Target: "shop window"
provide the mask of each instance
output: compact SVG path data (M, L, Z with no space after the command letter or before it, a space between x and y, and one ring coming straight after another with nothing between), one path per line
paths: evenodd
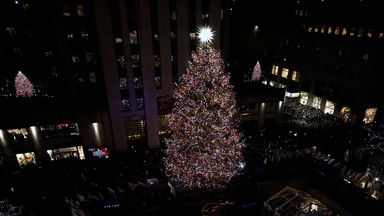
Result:
M279 67L275 65L272 66L272 70L271 74L275 75L279 75L278 74Z
M321 108L321 104L322 100L320 97L315 97L317 96L313 97L312 106L313 107L317 109L320 109Z
M325 106L324 113L333 114L334 112L335 106L334 102L327 100L325 104Z
M342 108L340 112L340 117L345 121L350 121L351 119L351 108L346 106L342 107Z
M76 5L77 9L77 12L78 16L85 16L83 8L83 5L82 4L78 4Z
M20 153L16 154L16 156L18 163L21 169L27 166L36 165L36 160L35 153L33 152L26 152L24 153Z
M377 108L368 108L367 110L366 108L365 115L363 121L364 123L369 124L369 123L373 123L377 110Z
M63 123L61 124L57 124L45 125L40 127L42 136L43 137L47 139L61 137L65 137L76 136L80 135L79 129L77 123Z
M85 156L84 151L82 146L71 146L73 147L59 148L55 149L47 150L47 154L49 155L51 160L54 161L65 159L77 159L84 160L85 158Z
M281 77L286 78L288 78L289 71L290 70L286 68L282 68L282 70Z
M7 132L9 139L14 141L15 143L28 141L29 137L29 136L28 132L26 128L19 128L17 129L8 129Z
M301 92L300 95L300 104L305 105L307 104L309 96L309 93L305 92Z

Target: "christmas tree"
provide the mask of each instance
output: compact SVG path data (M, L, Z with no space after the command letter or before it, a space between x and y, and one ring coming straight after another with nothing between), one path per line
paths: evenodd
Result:
M22 96L20 97L31 97L35 95L35 90L33 85L30 81L23 73L19 71L15 78L15 81L16 97Z
M261 69L259 61L257 61L256 65L254 67L252 75L251 81L259 81L261 78Z
M233 86L230 83L230 77L224 70L224 63L220 52L216 50L206 43L198 46L196 50L192 53L190 61L187 64L187 71L179 80L174 92L174 105L169 120L169 126L172 132L171 137L166 140L166 146L164 159L166 174L170 182L180 184L187 188L215 188L222 187L231 180L233 176L238 175L243 165L243 160L242 151L244 147L242 136L237 129L239 123L238 112Z

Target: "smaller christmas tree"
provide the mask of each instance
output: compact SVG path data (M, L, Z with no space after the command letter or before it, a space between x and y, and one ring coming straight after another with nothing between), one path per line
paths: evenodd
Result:
M20 71L19 71L15 78L15 85L16 93L16 97L31 97L35 95L35 90L33 85L27 77Z
M259 61L257 61L256 65L254 67L252 75L251 81L259 81L261 78L261 69Z

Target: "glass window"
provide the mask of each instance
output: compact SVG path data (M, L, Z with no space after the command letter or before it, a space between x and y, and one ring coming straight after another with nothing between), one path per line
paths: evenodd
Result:
M122 107L124 111L130 111L131 110L130 106L130 102L129 99L122 99Z
M143 110L144 108L144 99L142 98L137 98L136 100L137 106L137 110Z
M354 36L356 29L357 28L352 28L349 34L349 36Z
M343 120L347 121L351 120L351 108L346 106L342 107L342 108L340 112L340 116Z
M305 105L306 105L308 101L309 93L307 92L301 92L300 95L300 104Z
M336 27L335 30L335 35L338 35L340 32L340 27Z
M141 64L140 59L140 55L132 55L131 57L133 65L133 67L140 67Z
M377 108L368 108L367 110L366 108L365 115L363 121L364 123L369 124L367 123L372 123L374 120L377 110Z
M277 75L278 73L279 67L275 65L273 65L272 68L272 72L270 72L274 75Z
M288 77L289 69L285 68L282 68L282 72L281 77L286 78Z
M324 113L334 114L332 113L334 113L335 106L334 102L327 100L325 106Z
M329 26L328 29L327 33L330 34L332 33L332 26Z
M96 76L94 72L90 72L92 73L89 73L89 77L90 83L96 83Z
M63 3L62 7L63 5L63 16L70 16L70 12L69 7L67 3Z
M134 88L137 89L142 89L143 88L142 84L142 80L141 77L134 77Z
M78 16L85 16L83 8L83 5L82 4L78 4L76 5L77 9L77 12Z
M347 33L347 28L345 28L347 27L343 28L342 33L342 35L346 35Z
M372 31L370 30L368 30L367 35L368 37L372 37Z
M292 74L292 80L295 81L299 82L299 72L295 71L293 71Z
M321 107L322 98L314 96L312 103L312 107L317 108L315 109L320 109Z
M129 32L130 45L131 44L137 44L138 43L137 36L137 31L131 31L133 32Z
M362 37L363 35L364 29L362 28L360 28L358 32L358 37Z
M16 31L14 27L6 27L6 29L11 37L15 35L16 35Z

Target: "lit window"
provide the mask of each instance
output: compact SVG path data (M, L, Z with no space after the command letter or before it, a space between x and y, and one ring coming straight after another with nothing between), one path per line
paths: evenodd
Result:
M79 57L75 55L72 56L72 60L74 63L78 63L79 61Z
M300 16L303 16L304 14L304 12L301 8L300 12Z
M349 34L349 36L352 36L350 37L354 36L356 29L354 28L352 28Z
M47 51L44 53L46 57L52 57L53 55L52 51Z
M141 77L134 77L133 82L134 80L134 88L137 89L142 89L143 88L142 81Z
M346 35L347 33L347 28L343 28L342 33L342 35Z
M340 27L336 27L335 30L335 35L338 35L340 32Z
M123 55L121 55L117 57L117 62L120 68L125 68L126 67L125 60L125 56Z
M22 6L23 10L25 11L29 9L29 4L27 3L23 3Z
M379 37L380 38L384 38L384 33L382 32L380 32Z
M368 52L365 52L363 56L364 61L365 60L368 60L369 55Z
M83 5L82 4L78 4L76 5L77 9L77 12L78 16L85 16L83 8Z
M202 14L202 20L208 19L209 18L209 14Z
M360 28L358 32L358 37L362 37L363 35L364 29L362 28Z
M351 120L351 108L346 106L345 106L341 108L340 114L341 118L345 121L347 121Z
M92 61L93 59L92 54L93 53L87 52L85 54L87 63L93 62Z
M295 15L298 16L299 14L299 9L296 9L295 11Z
M282 68L282 70L281 77L286 78L288 77L289 69L285 68Z
M156 76L155 79L155 88L157 89L161 89L162 85L162 83L161 76Z
M141 66L140 55L133 55L131 56L133 67L139 67Z
M130 102L129 99L122 99L122 107L124 111L130 111L131 110L130 106Z
M320 109L321 107L322 98L318 97L314 96L316 97L313 97L312 106L313 107L317 109Z
M158 34L154 34L153 36L155 40L159 40L159 35Z
M160 67L160 57L161 56L157 55L152 56L154 57L154 67Z
M138 43L137 36L137 32L135 31L131 31L133 32L129 32L130 44L137 44Z
M6 29L11 37L17 34L16 33L16 32L14 27L6 27Z
M327 100L325 106L324 113L333 114L334 112L335 106L334 102L330 101Z
M74 37L74 35L72 34L67 34L67 39L73 39Z
M332 26L329 26L328 28L328 32L326 33L331 34L332 32Z
M70 16L70 12L69 7L67 3L63 3L63 16Z
M221 17L220 15L222 21L224 13L223 9L221 9L221 10Z
M368 30L367 35L368 37L372 37L372 31L370 30Z
M368 108L367 110L366 108L365 115L363 121L364 123L369 124L367 123L372 123L374 120L377 110L377 108Z
M176 11L172 11L170 15L170 19L172 20L176 20Z
M173 32L170 33L171 39L175 39L176 38L176 34Z
M90 72L92 73L89 73L89 77L90 83L96 83L96 76L94 72Z
M144 99L142 98L137 98L136 100L137 110L143 110L144 108Z
M272 67L272 72L270 72L274 75L277 75L278 73L279 67L274 65Z
M312 32L313 29L312 26L309 26L308 28L308 32Z
M196 38L196 33L192 32L190 34L190 38L191 40L195 40Z
M81 37L86 40L90 39L89 38L89 37L88 33L83 32L82 34L81 32Z
M115 43L118 44L123 43L123 42L122 38L115 38Z
M315 26L314 32L317 33L318 33L319 30L318 26Z
M306 105L308 101L309 93L305 92L301 92L300 95L300 104L305 105Z
M304 16L308 16L308 10L305 10L305 12Z
M299 82L299 73L297 71L293 71L292 74L292 80L295 81Z
M120 89L126 89L128 87L128 83L127 78L119 78L119 81L120 85L119 83Z
M322 25L321 32L321 33L325 33L325 28L327 27L323 26Z

